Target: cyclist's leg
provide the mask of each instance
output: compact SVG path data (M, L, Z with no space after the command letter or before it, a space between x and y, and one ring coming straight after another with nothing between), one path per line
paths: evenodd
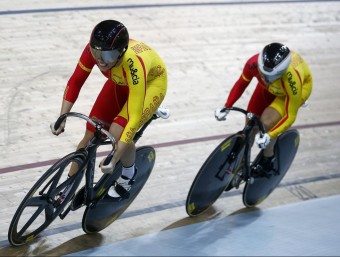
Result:
M280 121L282 117L280 113L275 109L273 107L269 107L265 109L261 117L261 121L263 124L265 128L265 131L269 131L272 128ZM263 156L269 158L273 156L274 154L274 147L276 142L276 138L272 138L274 139L271 139L268 145L263 151Z
M265 127L266 131L268 131L276 125L282 118L286 114L285 105L285 98L283 97L276 97L274 101L272 102L268 108L266 108L261 116L261 120ZM309 97L311 93L312 87L312 79L311 76L309 80L308 78L304 84L303 84L302 88L301 101L301 105L303 105ZM274 147L276 142L276 138L272 139L268 146L264 150L264 155L265 157L269 157L273 155L274 153Z
M165 97L167 86L167 80L166 73L162 73L158 78L148 82L146 89L146 92L144 100L144 106L141 119L139 124L139 128L143 126L152 116L156 111ZM119 144L124 144L124 152L116 152L117 155L113 157L113 161L116 162L120 160L123 166L122 175L117 181L118 184L123 187L126 191L130 190L135 174L135 161L136 151L135 144L132 142L128 144L121 142ZM119 114L114 120L110 128L110 132L119 139L128 121L128 113L127 104L125 104ZM112 197L118 197L121 195L116 192L116 188L112 187L109 191L109 195Z
M84 148L93 137L94 135L94 133L88 130L87 129L83 138L79 143L77 147L77 150L81 148ZM77 163L73 162L70 168L68 175L70 177L74 175L78 170Z
M313 84L312 77L308 68L309 77L308 77L304 80L304 84L302 86L301 101L301 105L305 104L309 97L310 97L312 90Z
M134 177L136 174L135 164L136 154L136 150L134 142L128 144L123 142L118 142L117 145L116 151L113 157L112 161L116 164L119 160L122 165L122 172L120 177L116 180L117 184L112 186L111 187L108 192L108 195L114 198L122 197L127 194L128 190L129 192L134 181ZM117 116L114 120L110 127L110 132L118 141L127 123L127 119L121 116ZM117 187L118 184L120 186L120 190ZM124 106L122 111L125 110L125 109ZM122 115L122 112L120 114L118 115Z
M166 71L158 77L158 78L148 82L144 102L144 106L141 119L139 125L140 129L152 116L156 111L162 102L165 96L167 88L167 82ZM128 115L127 104L125 104L118 115L114 120L111 126L110 131L114 136L116 138L120 138L121 134L126 126L128 119ZM135 146L133 142L132 142L125 147L127 147L120 159L122 163L123 167L130 167L134 164L135 158Z
M269 107L266 108L261 116L261 122L262 122L264 126L266 131L268 131L274 127L282 118L285 114L285 97L276 97ZM265 148L263 152L265 157L272 157L274 154L274 147L276 142L276 138L275 138L270 141L269 145Z
M166 87L166 82L165 84L163 80L155 80L148 84L144 103L144 107L141 122L140 120L139 128L143 126L153 115L157 110L161 104L165 97L167 88Z
M272 103L275 98L275 96L270 93L266 90L259 84L258 83L253 94L249 102L247 109L247 111L255 114L260 117L266 108ZM251 145L253 145L255 139L255 135L258 133L258 129L254 128L251 135ZM248 120L246 117L246 122L248 122Z
M120 158L121 164L122 162L123 167L130 167L134 165L135 159L135 149L136 151L135 145L132 141L131 143L126 145L126 148L123 155ZM115 137L113 138L119 139L125 127L127 121L126 119L121 117L122 116L118 116L111 125L110 129L110 133Z
M261 117L263 113L273 101L276 97L263 88L260 84L258 84L252 96L248 105L247 111L255 114L260 117ZM250 136L250 141L251 139L250 145L253 146L255 140L255 136L259 131L257 127L254 127ZM264 159L263 157L261 160Z

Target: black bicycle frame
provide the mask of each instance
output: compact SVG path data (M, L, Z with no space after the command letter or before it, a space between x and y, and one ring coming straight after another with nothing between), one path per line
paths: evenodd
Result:
M252 131L257 124L256 123L258 122L255 122L254 118L252 118L248 120L246 125L242 131L242 132L245 137L245 149L244 154L246 173L246 177L249 178L251 174L250 161L251 149L252 145L250 135L252 132ZM257 116L252 116L255 117ZM255 119L257 119L256 117Z
M222 111L230 110L234 110L242 113L245 114L248 120L242 131L238 132L245 137L244 141L243 142L245 145L244 157L246 170L246 179L251 177L250 159L252 143L251 140L250 135L255 127L257 127L262 135L266 132L265 131L263 124L261 122L259 117L252 113L246 111L240 108L234 107L231 107L227 108L223 108Z
M84 195L84 203L87 205L91 203L94 199L94 186L93 188L94 180L95 162L96 158L97 148L102 145L108 145L112 143L108 140L103 140L101 132L101 126L96 126L96 130L94 136L85 148L79 150L86 151L87 157L87 163L85 163L83 168L86 167L85 174L86 179ZM152 121L158 118L160 118L154 114L137 132L132 142L136 143L141 136L142 136L144 131ZM113 152L111 152L106 158L103 165L107 164L111 160Z
M93 199L93 184L94 178L95 164L97 148L101 145L102 140L101 138L101 134L96 131L95 136L89 143L87 147L86 148L88 156L87 159L88 161L86 167L86 174L85 172L86 179L84 195L85 204L89 204Z

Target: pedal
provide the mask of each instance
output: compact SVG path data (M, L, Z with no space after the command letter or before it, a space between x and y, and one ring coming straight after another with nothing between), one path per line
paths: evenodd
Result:
M269 178L271 175L266 171L259 165L255 165L257 166L252 167L252 171L251 173L254 179L255 178Z

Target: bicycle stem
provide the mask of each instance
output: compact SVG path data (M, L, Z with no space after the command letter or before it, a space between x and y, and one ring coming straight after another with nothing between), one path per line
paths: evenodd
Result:
M258 127L261 134L262 136L265 132L265 129L259 117L255 114L251 112L249 112L241 108L235 107L225 107L220 111L224 112L228 110L230 110L237 111L242 113L247 117L249 121L252 121L256 124L252 124L250 125L251 129L256 126Z

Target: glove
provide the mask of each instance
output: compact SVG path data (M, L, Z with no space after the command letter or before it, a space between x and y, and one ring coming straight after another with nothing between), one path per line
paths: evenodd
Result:
M100 162L99 167L100 167L102 172L105 174L110 174L112 173L114 169L114 166L111 160L108 165L104 165L104 162L106 158L105 158Z
M267 147L271 139L269 135L269 134L266 133L262 135L262 138L260 134L257 134L255 140L259 148L264 149Z
M56 131L54 128L55 123L53 121L50 125L50 127L52 134L59 136L58 135L64 132L66 124L66 120L64 120L61 124L59 128Z
M215 112L215 116L216 120L220 121L225 120L226 120L226 117L229 112L229 110L225 110L223 111L222 112L223 108L219 109L216 109Z

